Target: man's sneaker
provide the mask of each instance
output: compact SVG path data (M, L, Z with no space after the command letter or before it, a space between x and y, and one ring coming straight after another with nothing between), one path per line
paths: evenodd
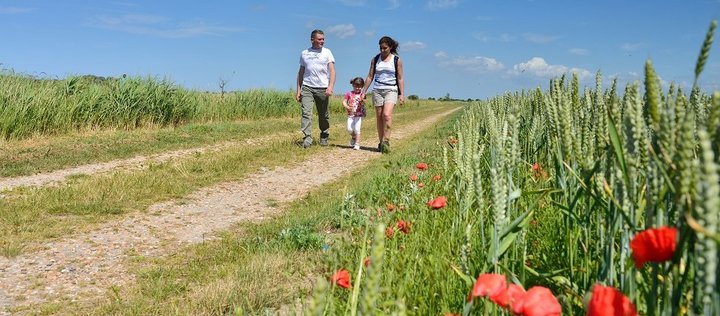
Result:
M360 147L359 143L355 143L353 146L354 151L355 150L359 150L360 148Z
M378 152L381 152L382 154L383 150L383 144L382 142L378 144Z
M311 138L306 138L303 142L302 146L303 148L307 148L311 147L313 142Z
M352 147L356 145L356 138L352 137L354 138L351 138L350 142L350 146Z
M320 141L320 146L327 146L329 145L328 138L321 138Z

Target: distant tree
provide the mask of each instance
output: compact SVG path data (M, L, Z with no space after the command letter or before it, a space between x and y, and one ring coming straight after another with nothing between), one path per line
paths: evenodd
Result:
M420 98L416 95L409 95L408 98L410 100L417 100Z
M218 81L218 83L220 90L221 94L221 98L223 98L225 93L225 86L227 85L228 81L228 79L221 77L220 77Z
M428 100L433 101L436 99L432 97L428 97Z

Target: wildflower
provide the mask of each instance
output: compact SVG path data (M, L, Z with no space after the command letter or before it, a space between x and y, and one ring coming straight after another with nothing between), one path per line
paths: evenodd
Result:
M432 180L434 181L438 181L442 179L442 176L440 175L437 175L433 176Z
M561 315L562 309L557 299L548 288L536 286L531 288L511 304L511 312L516 315L531 316L557 316Z
M492 273L484 273L479 275L475 283L468 299L479 297L495 296L506 289L507 282L506 281L506 277L504 275Z
M434 199L428 202L427 201L427 205L434 209L438 209L443 208L446 206L447 200L445 196L439 196Z
M416 164L416 168L419 170L424 171L428 169L428 167L427 163L421 162Z
M367 267L370 265L370 257L368 256L364 258L363 263L364 266Z
M534 162L531 168L533 172L536 172L543 169L542 168L537 162L535 164Z
M348 271L344 269L341 269L337 271L331 276L331 282L334 284L343 288L350 288L350 275Z
M398 230L399 230L404 233L407 234L411 231L410 230L411 223L403 220L399 220L397 224Z
M536 178L540 178L544 179L548 177L547 173L541 166L541 165L536 162L531 166L531 169L532 177L538 179Z
M458 141L455 137L451 136L450 135L448 142L453 145L458 143Z
M386 209L390 212L394 211L396 207L397 206L393 203L386 203Z
M634 316L638 315L632 302L621 292L615 288L603 286L598 284L593 286L591 299L588 305L587 312L587 316Z
M424 186L425 185L421 182L420 183L419 182L417 186L419 187L417 188L423 188Z
M678 229L664 226L659 228L651 228L637 234L631 241L630 246L632 253L632 257L635 262L635 266L639 269L647 262L663 262L672 259L674 253L676 248L676 242Z
M392 239L393 235L394 235L394 231L393 227L387 227L385 231L386 235L386 236L388 239Z
M414 174L410 176L410 180L413 182L417 181L418 180L418 176L415 174Z
M510 283L507 288L500 292L495 295L489 297L490 300L500 306L507 309L515 302L517 301L524 295L525 291L522 287L514 283Z

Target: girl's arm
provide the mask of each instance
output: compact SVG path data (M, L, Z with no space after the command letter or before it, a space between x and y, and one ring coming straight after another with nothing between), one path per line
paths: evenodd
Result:
M348 101L348 97L346 95L343 99L342 104L345 109L349 111L350 109L351 111L351 109L347 101Z

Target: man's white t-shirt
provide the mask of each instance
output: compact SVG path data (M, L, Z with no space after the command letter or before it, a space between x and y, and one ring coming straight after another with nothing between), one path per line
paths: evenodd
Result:
M328 64L335 62L334 57L331 51L324 47L319 48L321 49L309 48L302 51L300 59L300 65L304 67L305 69L303 76L303 85L315 88L327 88L329 84L329 73Z

